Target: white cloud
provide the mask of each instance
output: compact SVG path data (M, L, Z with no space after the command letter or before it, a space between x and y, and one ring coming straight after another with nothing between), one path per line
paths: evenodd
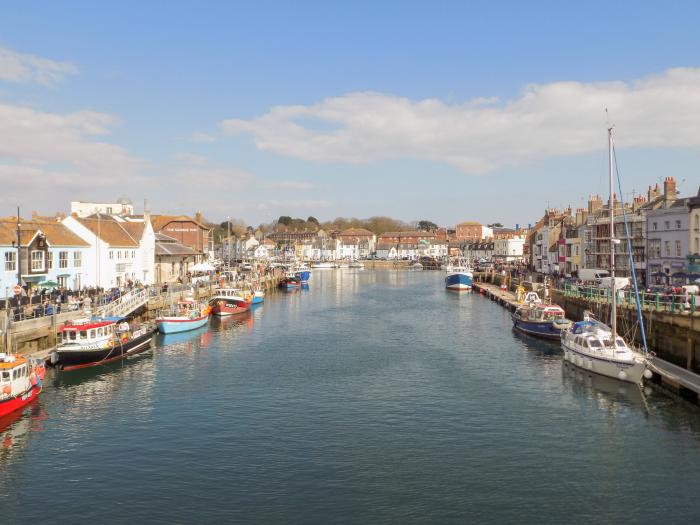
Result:
M251 120L232 119L222 122L222 129L228 134L250 133L259 149L310 161L363 163L395 158L413 158L444 162L469 173L485 173L507 165L515 165L552 156L582 154L606 148L604 108L609 108L612 122L618 127L619 147L700 147L700 68L677 68L629 83L619 82L584 83L578 82L560 82L528 85L519 98L502 102L492 98L480 98L451 106L435 98L416 101L381 93L358 92L327 99L313 105L280 106L271 108L268 113Z
M263 186L268 189L278 189L301 190L311 190L316 188L315 184L310 182L290 180L284 181L272 181L264 183Z
M76 66L69 62L59 62L44 58L28 54L18 53L5 48L0 48L0 80L4 80L19 83L29 83L33 82L45 85L49 85L59 82L67 75L76 74L78 71Z
M210 143L216 141L216 137L210 134L203 132L196 131L190 136L190 141L197 143Z

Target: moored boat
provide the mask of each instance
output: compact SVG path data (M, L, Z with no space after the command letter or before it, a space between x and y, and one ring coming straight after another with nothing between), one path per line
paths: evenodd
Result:
M616 247L621 241L615 237L615 196L613 180L613 145L612 128L608 128L608 164L609 186L608 216L610 223L608 232L609 238L610 300L610 326L596 320L590 312L585 312L583 321L574 323L570 328L561 332L561 344L564 351L564 359L578 367L606 376L633 383L640 384L643 377L650 379L653 374L648 367L645 329L641 309L629 229L624 211L625 205L621 201L632 281L635 292L635 301L637 308L637 322L644 347L645 354L638 352L617 333L617 298L615 272L616 268L615 261Z
M330 262L316 262L311 264L311 268L314 269L331 269L335 268L335 264Z
M472 289L473 281L473 275L468 265L460 259L455 265L449 265L448 275L445 279L445 285L447 290L468 291Z
M0 353L0 418L23 408L36 399L41 392L45 369L42 363L25 357L12 354Z
M279 287L285 289L295 289L301 287L301 281L296 275L292 274L287 274L289 275L285 276L279 284Z
M232 288L223 288L218 290L215 296L210 299L209 304L212 310L212 315L222 316L226 316L239 314L247 312L254 296L253 292L248 292L248 298L240 289Z
M294 269L294 275L301 281L299 282L305 283L309 281L311 274L309 267L305 264L299 264Z
M211 307L207 304L203 304L191 299L186 299L178 302L173 308L169 315L161 316L156 319L156 323L159 331L164 334L168 334L182 332L195 329L205 325L208 322L211 311Z
M265 292L261 289L255 289L253 292L252 298L251 300L251 304L259 304L264 302L265 294Z
M101 364L124 358L144 351L149 348L155 329L151 323L133 327L121 317L86 318L68 321L58 329L58 343L56 349L51 353L50 360L51 364L64 370L68 370Z
M535 292L530 292L526 297L525 304L519 306L512 315L513 324L515 329L534 336L549 339L559 339L562 330L566 329L571 326L571 321L566 319L564 310L560 306L543 304Z

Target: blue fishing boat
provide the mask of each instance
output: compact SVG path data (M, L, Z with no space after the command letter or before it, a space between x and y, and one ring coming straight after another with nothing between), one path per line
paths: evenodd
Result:
M299 282L305 283L309 281L311 273L307 270L301 270L303 271L299 271L295 272L295 276L301 281Z
M159 331L163 334L169 334L183 332L199 328L207 324L212 310L210 306L206 304L201 304L194 300L183 300L178 302L172 315L161 316L156 319L156 324Z
M447 269L448 273L447 277L445 279L445 285L448 290L467 291L472 289L473 279L473 275L468 265L460 258L455 265L448 265Z
M254 291L252 296L251 303L252 305L264 303L265 294L265 292L259 289Z

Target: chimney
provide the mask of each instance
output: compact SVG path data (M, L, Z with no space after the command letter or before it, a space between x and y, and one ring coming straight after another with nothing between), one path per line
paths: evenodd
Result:
M675 201L677 197L676 192L676 182L674 176L667 176L664 181L664 201L669 202Z
M653 187L649 186L648 193L648 201L650 202L656 198L660 195L660 191L658 183Z
M602 206L602 201L600 197L596 195L595 196L591 195L588 200L588 210L589 214L593 214L601 210Z
M199 223L201 223L202 217L202 215L200 211L196 211L195 214L195 221Z

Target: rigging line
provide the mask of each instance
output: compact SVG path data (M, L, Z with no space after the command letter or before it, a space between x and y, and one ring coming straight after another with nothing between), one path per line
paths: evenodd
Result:
M635 295L635 302L640 328L640 332L642 339L644 352L648 355L648 349L643 315L642 313L635 267L634 265L631 239L624 202L618 164L616 156L616 151L614 143L612 147L619 192L620 196L620 201L623 214L629 259L630 268ZM611 212L614 213L614 208Z

